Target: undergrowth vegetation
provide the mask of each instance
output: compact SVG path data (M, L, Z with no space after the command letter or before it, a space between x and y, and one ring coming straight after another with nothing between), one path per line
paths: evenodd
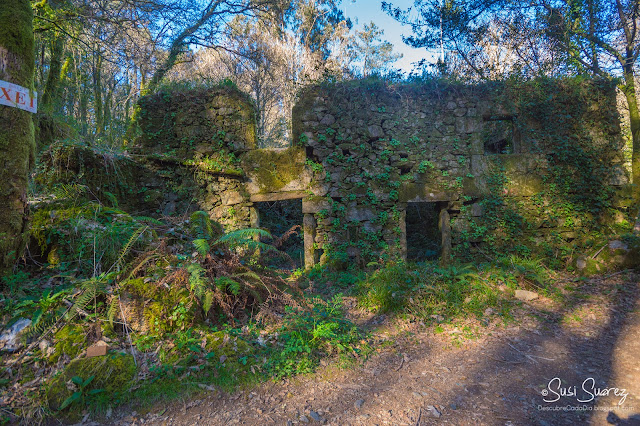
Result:
M31 323L19 333L17 349L5 348L0 379L1 393L15 397L12 411L5 412L4 420L35 422L54 415L75 422L85 408L100 416L123 404L146 408L157 402L217 388L229 390L267 380L314 372L327 358L341 366L356 365L375 351L367 330L371 325L356 323L348 311L345 297L356 301L355 308L376 318L388 316L435 325L437 333L442 324L494 317L510 322L512 308L519 303L513 296L515 289L531 290L561 302L564 296L554 284L558 273L548 268L543 261L516 255L496 257L488 263L442 265L437 262L375 264L366 269L333 270L320 265L307 271L275 269L272 265L290 264L288 255L265 241L282 241L263 229L246 229L226 232L202 210L183 217L157 219L131 215L116 206L105 206L80 186L60 186L52 200L42 201L34 216L33 238L25 265L3 278L0 311L7 328L27 318ZM86 349L99 343L110 346L107 356L85 357Z
M327 207L310 219L299 200L263 202L256 217L241 181L240 157L217 158L211 153L226 144L227 133L217 132L215 148L175 164L191 166L179 174L164 163L177 161L168 146L156 145L158 151L141 163L159 173L139 187L117 184L134 178L115 167L114 157L126 164L129 156L95 152L90 145L78 150L64 144L49 151L50 162L60 168L64 158L75 159L77 167L60 176L44 167L34 181L41 196L32 201L31 238L23 262L11 273L0 278L0 313L5 334L16 331L14 340L1 340L0 397L9 402L0 414L0 421L34 423L53 417L76 422L85 409L100 417L123 405L145 409L158 402L215 389L226 390L313 372L330 361L340 366L355 366L376 351L371 333L388 318L432 328L437 334L449 325L515 322L514 310L523 303L517 296L525 290L563 304L570 295L559 283L568 271L582 270L584 275L601 272L600 267L635 267L640 244L637 236L630 235L631 224L613 205L613 193L597 189L597 195L580 199L574 192L589 194L590 174L600 175L599 152L588 145L578 152L567 143L569 136L547 141L556 145L557 164L542 180L544 190L524 200L510 196L508 169L501 159L493 160L486 175L489 195L481 201L469 197L415 211L416 227L402 228L402 208L397 208L401 186L412 175L387 169L375 177L388 191L386 208L365 182L371 177L351 160L351 166L361 174L357 189L326 201ZM311 235L308 219L349 240L333 246ZM310 236L320 264L307 270L302 269ZM557 111L545 109L545 99L520 98L544 117ZM403 144L417 150L417 138L403 142L391 137L384 161ZM144 200L148 217L137 214L125 198L137 196ZM387 227L395 237L391 246L380 229L358 229L363 222ZM322 164L307 159L307 165L325 181L332 180ZM369 148L342 143L343 148L331 161L349 161L344 152ZM582 164L589 164L573 184L557 185ZM415 165L417 175L433 174L434 164L427 160ZM86 153L92 160L96 181L83 178ZM416 263L400 260L408 244L418 260L433 259ZM270 163L275 190L282 187L275 162ZM366 208L350 215L361 190ZM190 153L194 139L171 142ZM149 143L156 143L161 132L150 124ZM194 173L199 177L185 186L175 182ZM458 176L450 189L463 190L463 176ZM393 167L407 171L408 154ZM86 356L106 346L106 355ZM167 102L171 95L159 93L157 101ZM238 229L260 222L264 228ZM170 182L170 194L157 189ZM327 129L322 137L333 136L335 129ZM449 170L441 169L440 178L449 177ZM425 231L425 217L434 226ZM225 191L226 202L215 198ZM447 220L449 210L460 213ZM449 249L458 261L450 262ZM465 158L455 160L462 168Z
M262 266L287 255L264 241L274 240L268 230L248 229L225 232L201 210L184 217L157 219L130 215L116 206L105 206L82 186L58 186L51 199L43 200L35 213L32 237L25 264L13 274L3 277L0 310L6 329L28 319L28 326L19 332L15 348L5 348L0 379L1 393L15 397L15 409L5 412L4 421L38 421L53 415L76 421L82 409L89 408L99 414L124 403L147 406L159 400L217 387L228 389L269 379L313 372L322 358L334 357L345 365L367 356L367 336L346 318L339 295L327 301L309 298L284 272ZM87 347L108 344L108 357L84 358Z
M443 266L437 262L405 263L394 264L365 273L361 271L346 271L335 273L318 269L307 275L306 279L319 289L330 293L338 289L356 297L360 307L378 314L397 314L407 318L441 322L464 318L469 316L482 317L489 307L507 320L510 316L510 310L514 303L512 297L515 291L519 289L535 291L551 298L562 298L554 282L558 273L545 267L541 261L512 255L497 258L494 262L471 264L455 264Z

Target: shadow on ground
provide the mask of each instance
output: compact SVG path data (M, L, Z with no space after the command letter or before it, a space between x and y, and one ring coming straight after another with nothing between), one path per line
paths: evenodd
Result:
M375 338L387 342L377 346L382 349L361 367L348 371L325 365L318 374L278 383L267 383L255 389L228 394L213 392L201 399L176 403L160 413L152 412L144 417L145 423L184 425L199 424L257 424L412 425L450 424L461 425L560 425L593 424L640 425L640 288L637 273L625 272L611 276L584 282L563 305L558 305L544 299L534 301L517 309L517 321L503 326L496 317L489 326L471 327L475 338L461 337L468 331L452 326L439 333L432 327L384 322L373 333ZM608 394L583 403L591 395L582 390L583 383L591 393L608 388ZM128 415L113 423L128 424L139 421L135 416ZM553 378L560 378L562 387L577 394L562 393ZM624 389L629 394L620 405L623 396L615 394L614 388ZM546 388L548 401L557 398L551 390L563 395L555 402L545 402L543 392Z

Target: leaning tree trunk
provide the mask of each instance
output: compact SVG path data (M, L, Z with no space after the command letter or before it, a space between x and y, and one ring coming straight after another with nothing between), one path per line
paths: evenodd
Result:
M145 95L155 92L167 73L174 67L179 56L185 47L185 41L210 19L215 12L216 8L220 0L211 0L199 20L189 27L185 29L173 40L167 57L163 63L155 70L148 85L144 83L144 74L141 67L142 80L140 94ZM135 133L135 124L138 118L138 109L135 109L130 120L124 139L124 146L128 145L133 140Z
M28 173L34 159L34 129L31 113L10 106L0 105L0 274L7 272L21 255L25 245L27 230L28 209L26 195ZM15 84L32 89L35 58L33 28L33 16L30 0L0 0L0 79Z

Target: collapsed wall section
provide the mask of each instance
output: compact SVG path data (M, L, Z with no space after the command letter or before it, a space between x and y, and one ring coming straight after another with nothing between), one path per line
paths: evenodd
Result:
M142 169L140 185L144 195L142 199L159 206L159 212L166 215L186 213L195 210L203 210L229 230L259 226L259 218L254 203L258 202L302 198L310 182L310 174L306 172L304 150L299 147L272 150L256 148L257 144L255 107L249 97L231 86L180 92L163 92L140 99L138 124L140 134L132 150L136 164Z

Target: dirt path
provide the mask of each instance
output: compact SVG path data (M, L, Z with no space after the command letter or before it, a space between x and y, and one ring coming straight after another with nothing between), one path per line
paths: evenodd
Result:
M626 273L584 283L572 302L560 305L542 297L515 310L516 321L505 325L491 313L481 320L469 320L455 326L444 326L444 331L414 323L385 322L373 331L381 349L362 366L352 370L341 370L333 366L325 366L315 375L280 383L267 383L255 389L228 394L212 391L202 399L180 402L140 417L128 415L115 421L116 424L218 425L311 424L354 425L420 425L443 424L466 425L546 425L605 424L640 425L640 275ZM552 400L560 391L553 381L545 398L543 392L554 378L561 379L563 387L577 390L577 397L563 396L558 402L548 403L542 399ZM609 390L609 395L581 404L577 399L589 399L589 394L581 390L583 383L585 388L593 393L592 387Z

